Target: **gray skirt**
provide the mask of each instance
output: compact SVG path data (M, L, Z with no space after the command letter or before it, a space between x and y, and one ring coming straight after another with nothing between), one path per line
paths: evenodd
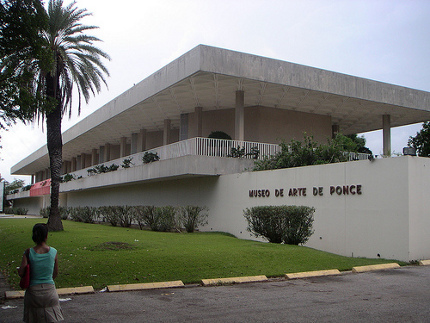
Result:
M26 290L24 298L24 322L31 322L29 323L38 322L56 322L64 320L61 308L59 302L59 298L54 284L39 284L31 286Z

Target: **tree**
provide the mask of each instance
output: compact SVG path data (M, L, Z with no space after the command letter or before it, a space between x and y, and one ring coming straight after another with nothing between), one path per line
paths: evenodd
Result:
M6 200L6 196L10 194L12 194L21 188L24 187L25 181L23 180L18 179L14 179L11 183L5 180L4 182L5 186L4 189L3 204L4 206L8 206L10 205L9 201ZM0 178L0 182L2 179L3 178Z
M95 37L83 33L99 27L83 25L80 21L91 14L85 9L78 9L74 2L63 8L63 0L49 0L47 14L48 20L47 27L42 32L40 37L44 42L43 48L48 50L49 60L41 60L36 55L23 66L20 64L15 67L19 72L29 71L33 78L31 84L33 93L38 93L45 103L35 111L32 117L46 119L47 144L51 174L51 201L48 225L50 230L58 231L63 230L59 208L59 188L61 179L62 151L61 123L63 115L67 112L71 113L72 105L72 94L75 84L78 94L78 113L80 113L82 95L87 103L91 95L100 92L102 83L107 85L103 74L110 75L100 59L104 58L110 59L108 55L92 44L101 40Z
M39 0L0 0L0 129L5 129L18 120L26 121L33 117L35 110L45 105L42 96L37 92L32 84L34 77L32 65L37 61L39 65L46 64L50 59L45 44L41 36L44 29L47 29L48 18L45 10Z
M422 128L419 132L417 132L416 136L410 136L408 143L408 147L412 147L417 149L418 156L425 157L430 157L430 121L428 121L423 123Z
M364 153L372 155L373 154L371 150L367 147L365 146L366 144L366 140L364 136L359 136L356 134L352 134L350 135L346 135L347 138L351 139L354 144L355 144L355 149L357 150L350 150L352 151L360 153Z

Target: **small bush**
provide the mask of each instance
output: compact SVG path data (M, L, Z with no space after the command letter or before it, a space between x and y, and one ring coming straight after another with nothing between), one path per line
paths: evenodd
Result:
M119 168L119 165L113 164L109 165L111 166L106 166L103 164L98 165L94 166L94 168L87 169L88 175L90 176L95 174L99 174L115 171Z
M98 216L98 208L85 206L86 207L76 207L70 208L68 209L68 213L70 216L71 220L79 222L90 223L94 223Z
M256 160L254 167L254 171L277 169L297 167L312 165L318 165L332 163L344 162L348 161L348 157L345 153L342 137L338 136L326 144L321 144L315 141L313 137L305 135L303 141L291 140L291 143L283 142L280 145L281 151L272 156L266 156L261 160Z
M119 217L115 210L116 209L112 206L104 206L99 208L100 215L108 222L113 226L117 226L119 223Z
M161 207L156 207L154 211L154 222L151 227L151 230L156 231L166 232L170 231L176 227L176 208L172 206L165 206Z
M61 177L61 181L64 182L68 182L72 180L75 180L76 178L76 176L72 174L68 173L66 174L65 175Z
M25 208L15 207L7 207L9 208L5 208L4 211L5 214L20 215L27 215L28 211L29 210Z
M156 161L158 161L160 158L157 153L149 152L145 152L143 156L142 155L142 160L144 164L147 164Z
M281 206L260 206L254 207L244 210L244 215L248 223L248 231L252 233L255 237L262 237L273 243L281 243L297 245L305 243L313 233L312 227L314 219L312 214L316 211L313 207L301 206L290 206L285 205Z
M69 213L72 208L64 207L59 207L60 217L61 215L62 220L67 220L69 217ZM41 208L39 214L44 218L48 218L50 213L50 206L43 208Z
M133 208L129 206L114 206L113 209L113 213L114 211L117 215L120 226L125 227L130 227L133 219Z
M204 207L188 205L180 208L179 211L179 223L185 228L187 232L191 233L200 226L203 226L209 222L207 221L208 215L208 208Z
M123 161L122 165L120 165L124 168L129 168L135 164L133 162L132 164L133 157L128 157L130 158L125 158Z
M135 219L139 226L141 230L143 229L145 225L149 226L150 228L154 227L155 221L155 213L154 215L155 207L153 206L136 206L135 208L134 206L135 214Z

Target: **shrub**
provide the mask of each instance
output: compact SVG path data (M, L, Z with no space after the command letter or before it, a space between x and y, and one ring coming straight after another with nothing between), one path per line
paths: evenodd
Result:
M231 148L230 153L228 156L229 157L237 158L241 158L245 156L245 147L242 147L242 149L239 145L237 148L233 147Z
M5 208L4 211L5 214L22 215L27 215L28 211L29 210L25 208L15 207L7 207L9 208Z
M348 156L344 152L344 143L341 136L337 136L335 139L330 141L326 144L320 144L315 141L312 136L305 136L303 141L291 140L290 144L283 141L280 145L282 151L272 156L264 158L255 162L254 171L287 168L314 165L343 162L348 161Z
M145 152L143 156L142 155L142 160L144 164L147 164L156 161L158 161L160 158L157 153L149 152Z
M207 222L208 214L208 208L204 207L188 205L180 208L179 211L179 223L185 228L187 232L191 233L200 226L203 226L209 222Z
M100 215L104 217L106 221L110 223L113 226L117 226L119 223L119 217L117 213L116 212L115 207L111 206L105 206L99 208Z
M124 159L122 165L120 165L124 168L129 168L133 165L135 164L133 163L132 162L133 157L129 157L131 158L126 158Z
M248 231L252 233L255 237L262 237L273 243L281 243L297 245L305 243L313 233L312 227L314 219L312 214L316 211L313 207L301 206L290 206L285 205L281 206L260 206L254 207L244 210L244 215L248 223Z
M129 206L114 206L113 209L113 213L114 211L117 215L120 226L125 227L130 227L133 219L133 208Z
M86 207L76 207L70 208L68 209L71 220L79 222L90 223L94 223L96 219L98 216L98 208L85 206Z
M118 166L120 165L112 164L107 168L107 172L115 171L120 167Z
M61 181L64 182L68 182L72 180L76 179L76 176L72 174L69 173L65 174L65 175L61 177ZM88 171L89 173L89 170Z
M135 214L135 219L137 222L141 230L142 230L145 225L150 226L151 230L155 223L155 207L153 206L136 206L135 208L134 206Z
M111 166L106 166L103 164L98 165L94 166L94 168L87 169L88 175L90 176L95 174L99 174L115 171L119 168L119 165L113 164L109 165Z
M67 220L69 216L69 213L71 208L65 207L59 207L60 217L61 215L62 220ZM48 218L50 213L50 206L43 208L41 208L39 214L44 218Z
M161 207L156 207L154 211L154 223L152 223L151 230L156 231L166 232L170 231L175 228L176 224L176 218L175 220L176 212L176 208L172 206L165 206Z
M50 207L48 206L49 207L41 208L39 213L41 217L42 216L44 218L48 218L49 216L50 211Z

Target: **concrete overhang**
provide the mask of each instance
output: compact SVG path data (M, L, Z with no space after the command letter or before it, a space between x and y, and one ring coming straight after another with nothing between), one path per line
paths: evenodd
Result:
M203 45L199 45L137 84L84 119L63 133L63 159L67 160L83 153L91 154L91 150L107 143L118 144L121 137L128 137L144 128L148 131L162 131L165 118L171 120L172 128L179 128L181 114L194 112L195 107L202 107L203 111L232 108L235 104L235 91L242 89L245 93L245 108L251 106L262 106L330 116L333 124L338 125L343 134L361 133L382 128L382 115L391 115L391 127L401 126L430 120L430 93L422 91L287 62ZM46 145L14 166L11 170L12 174L31 174L49 166Z
M206 177L210 177L228 174L240 173L251 168L254 164L254 160L250 159L228 158L224 157L192 156L191 155L154 162L125 169L119 169L116 171L91 176L61 184L60 189L61 193L118 186L130 185L144 182L146 183L187 178Z

